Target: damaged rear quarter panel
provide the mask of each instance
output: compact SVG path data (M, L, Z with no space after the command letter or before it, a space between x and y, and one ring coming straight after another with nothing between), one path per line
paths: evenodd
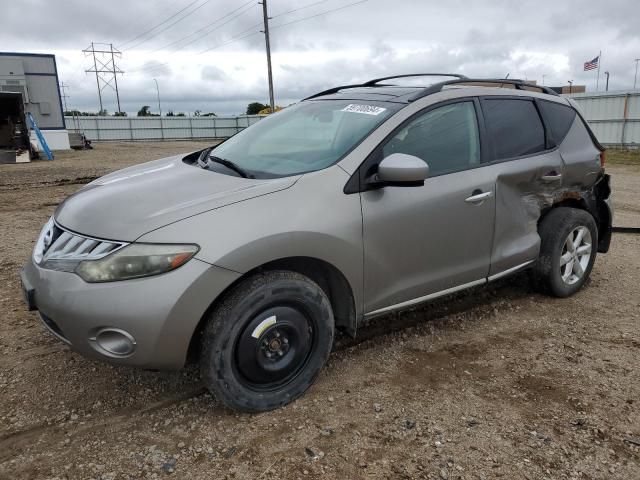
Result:
M555 205L576 202L591 211L589 199L594 196L593 191L594 186L602 174L599 157L600 151L593 143L580 118L576 116L573 124L565 138L557 149L533 156L500 163L491 168L499 167L496 173L496 220L490 276L517 265L534 260L538 257L540 246L540 238L538 232L538 224L542 216ZM561 180L546 182L541 177L554 172L562 174ZM610 227L610 218L603 220L608 225L602 225L596 211L592 211L603 232Z
M563 163L558 149L532 156L498 163L489 168L496 168L496 218L490 275L496 274L513 267L537 259L540 247L540 238L538 234L538 222L543 211L554 203L556 194L560 189L559 182L545 182L541 178L549 173L563 173Z

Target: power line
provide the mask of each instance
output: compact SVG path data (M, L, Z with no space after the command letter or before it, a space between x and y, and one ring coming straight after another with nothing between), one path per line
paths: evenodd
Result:
M364 3L369 0L360 0L355 2L339 7L322 12L295 20L281 24L277 25L271 27L272 30L297 23L303 21L315 18L324 15L348 8L349 7Z
M194 13L201 8L210 2L212 0L206 0L205 2L198 6L190 12L180 18L152 35L150 38L144 39L137 43L132 46L128 47L128 49L132 49L137 47L142 44L145 43L160 34L183 20Z
M290 14L301 10L315 6L324 3L331 0L320 0L313 3L285 12L270 17L270 19L274 19L278 17Z
M173 50L172 54L183 49L187 46L209 35L228 23L244 14L252 8L244 8L248 6L255 7L254 0L249 0L249 1L223 16L186 36L168 44L151 52L154 53L161 50L165 50L174 45L178 44L187 39L204 31L217 24L221 21L242 9L242 11L233 16L223 23L218 25L214 28L203 35L192 40ZM261 24L259 22L256 26Z
M348 4L305 17L281 24L269 27L271 30L283 27L297 23L331 13L353 6L367 2L369 0L360 0ZM263 32L256 31L251 33L246 33L256 27L253 26L237 34L226 41L208 48L196 53L192 54L192 56L200 55L236 42ZM163 62L163 63L149 67L145 67L139 70L152 71L170 65L170 62ZM316 2L300 8L298 10L309 7L323 2ZM290 12L285 12L277 16L282 16Z
M238 14L201 36L194 39L169 52L169 56L200 40L214 32L234 19L240 16L250 10L247 6L254 2L250 0L240 6L209 24L199 29L184 37L155 50L149 53L154 53L164 50L206 30L220 21L237 12ZM264 22L260 22L233 36L230 40L198 52L197 55L208 52L234 42L253 35L242 35L262 25ZM269 17L270 19L277 18L315 6L328 2L329 0L321 0ZM141 67L129 71L140 71L146 69L156 69L169 65L169 61L156 65L152 67Z
M196 3L201 0L194 0L185 7L158 24L147 30L122 43L120 47L121 49L125 45L134 41L150 32L174 18L181 13Z

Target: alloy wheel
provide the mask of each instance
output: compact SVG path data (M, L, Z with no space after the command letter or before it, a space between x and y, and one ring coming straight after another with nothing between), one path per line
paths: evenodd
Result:
M592 251L592 239L591 234L588 228L584 226L579 226L570 232L563 245L560 260L560 272L562 280L568 285L572 285L579 281L583 278L591 257Z

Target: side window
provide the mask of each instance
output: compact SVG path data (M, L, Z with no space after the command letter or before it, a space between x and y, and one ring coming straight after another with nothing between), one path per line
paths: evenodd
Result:
M490 98L483 101L482 106L487 127L493 142L496 159L506 159L540 152L545 150L545 133L540 117L534 103L530 100Z
M480 164L480 146L477 119L473 102L467 101L447 105L436 108L412 120L391 138L383 147L383 158L393 153L403 153L413 155L422 159L429 165L430 176L438 175L466 169L472 166Z
M567 105L541 100L539 104L541 108L544 117L550 130L554 140L558 146L563 141L572 125L576 116L575 110Z

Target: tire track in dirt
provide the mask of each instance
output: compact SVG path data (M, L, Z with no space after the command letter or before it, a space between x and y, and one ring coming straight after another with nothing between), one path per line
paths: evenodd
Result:
M528 294L528 290L517 286L526 281L525 274L521 274L519 283L512 280L508 286L502 281L496 282L489 287L480 287L438 299L424 306L405 312L381 316L370 321L360 329L355 339L344 335L336 341L333 352L339 352L387 336L395 334L409 328L435 321L441 321L449 317L463 312L471 316L479 314L483 311L491 311L498 300L510 299L514 300ZM72 432L74 436L99 429L116 426L124 426L137 420L139 416L157 411L207 393L205 387L200 386L185 392L159 400L141 408L128 408L104 418L85 421L84 425L74 428ZM65 425L42 422L21 430L0 436L0 462L7 460L24 446L36 440L42 435L50 436L51 443L67 433ZM14 360L15 366L22 362L23 358L31 355L46 356L70 349L61 345L36 347L24 352L20 359Z
M87 432L128 423L131 419L136 420L141 416L163 409L204 394L206 390L202 385L173 396L152 403L140 408L128 408L108 417L91 421L85 421L84 425L79 426L73 429L73 435L80 435ZM25 429L0 436L0 463L6 461L22 450L23 447L34 442L41 434L48 434L53 437L47 441L53 442L65 435L67 427L63 425L50 425L46 423L41 423Z

